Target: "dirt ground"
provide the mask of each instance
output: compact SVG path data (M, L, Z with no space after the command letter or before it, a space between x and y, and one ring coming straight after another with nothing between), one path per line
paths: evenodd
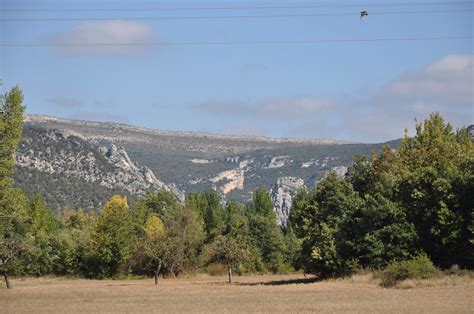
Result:
M152 280L70 280L50 278L32 279L18 279L13 281L14 289L10 290L0 287L0 313L38 313L79 312L84 313L125 312L152 312L163 313L186 312L220 313L267 312L275 313L280 312L336 312L431 313L474 313L474 283L470 283L452 286L406 289L385 289L369 283L359 283L340 281L314 282L306 279L301 275L274 275L270 276L255 276L235 277L235 284L228 286L225 277L200 276L188 279L163 279L156 287Z

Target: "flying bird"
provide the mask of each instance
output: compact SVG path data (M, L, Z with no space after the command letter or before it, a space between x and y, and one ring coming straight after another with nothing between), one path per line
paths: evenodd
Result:
M366 11L361 11L360 14L360 19L362 19L364 17L368 16L368 12Z

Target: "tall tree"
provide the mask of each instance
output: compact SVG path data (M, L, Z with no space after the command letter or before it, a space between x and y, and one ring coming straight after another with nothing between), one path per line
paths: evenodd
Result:
M396 198L400 200L405 209L409 220L415 225L419 240L420 247L426 252L436 265L443 267L448 267L453 264L458 264L465 267L474 267L474 220L472 214L474 210L474 204L472 200L473 182L474 146L465 130L454 132L452 126L444 121L440 114L432 114L424 123L416 125L416 133L414 137L406 136L398 152L400 160L400 167Z
M186 200L186 206L195 210L200 214L204 221L204 228L206 232L209 241L210 240L217 235L222 233L225 229L226 225L226 212L222 204L222 198L216 191L208 189L203 192L199 193L195 193L188 196Z
M198 259L202 244L204 239L203 222L200 216L196 211L183 206L178 209L173 217L171 217L166 221L164 221L166 230L166 245L168 249L168 253L165 258L165 264L169 272L174 275L187 271L193 271L197 268L199 260Z
M223 263L227 266L228 274L228 283L231 284L233 277L233 269L240 264L249 260L251 256L251 243L249 235L249 231L248 220L244 213L243 206L231 201L227 206L227 226L225 231L221 234L216 236L211 243L207 246L205 254L209 263L216 262Z
M25 108L22 104L23 100L22 90L18 86L11 89L11 90L0 97L0 188L1 188L11 185L11 177L14 172L16 150L21 140L23 125L23 116Z
M151 214L148 218L145 225L145 240L144 245L145 253L151 260L154 267L154 274L155 284L158 285L158 279L164 258L168 253L168 247L166 239L166 235L165 226L161 220L156 214Z
M252 202L248 206L248 213L251 236L256 245L259 249L263 261L268 269L274 272L280 272L284 266L284 242L282 230L277 224L276 214L273 210L273 205L269 193L263 188L258 188L254 194Z
M24 236L25 230L23 226L25 217L26 199L21 191L11 187L12 180L11 177L14 172L16 150L22 136L23 120L23 116L25 108L22 104L23 100L23 96L19 86L13 88L8 92L0 96L0 270L3 274L7 287L12 288L8 278L9 273L14 272L18 268L16 262L20 253L25 250L25 243Z
M99 216L95 230L92 236L92 242L99 265L98 269L100 277L109 277L115 275L119 271L119 267L128 259L129 253L129 244L131 231L130 226L130 218L128 205L126 199L120 196L115 195L106 203Z

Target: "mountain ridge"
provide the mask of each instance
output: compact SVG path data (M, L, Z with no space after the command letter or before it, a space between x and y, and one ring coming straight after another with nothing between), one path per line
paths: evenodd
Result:
M356 142L323 138L306 138L284 137L276 137L252 135L220 134L218 133L191 131L179 131L158 129L138 126L131 124L112 122L105 122L89 120L69 119L47 115L29 114L25 116L25 122L32 123L37 123L60 122L74 124L84 126L108 126L127 129L131 131L136 131L148 133L152 135L163 135L184 136L207 137L219 139L227 139L244 140L268 142L281 143L312 144L362 144Z
M400 145L400 140L385 143L367 144L331 141L278 139L263 137L214 135L203 133L163 131L107 122L95 122L63 119L49 116L30 115L25 118L23 140L17 155L17 172L15 179L18 185L30 193L38 191L45 195L47 204L56 210L67 208L84 208L98 211L110 195L124 193L132 202L145 193L162 187L171 191L182 201L186 194L212 189L221 194L224 200L249 201L257 188L263 187L270 192L279 223L284 225L288 217L292 199L300 187L312 187L331 170L343 176L355 155L369 155L387 143L394 147Z

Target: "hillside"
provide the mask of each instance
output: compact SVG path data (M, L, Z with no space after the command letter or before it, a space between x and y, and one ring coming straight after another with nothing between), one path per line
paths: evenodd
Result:
M160 131L121 124L68 120L51 117L30 115L25 119L24 138L17 157L18 164L15 179L18 185L29 191L39 191L44 195L48 204L56 210L67 207L98 209L112 193L122 193L133 199L149 190L155 190L163 187L172 191L182 200L184 194L211 188L218 190L227 199L248 200L255 189L262 186L270 190L281 222L285 222L292 195L303 185L312 186L327 172L333 170L343 174L355 155L366 155L381 148L383 144L365 144L341 142L325 139L286 139L244 136L230 136L200 133ZM394 141L390 146L396 146L400 142Z

